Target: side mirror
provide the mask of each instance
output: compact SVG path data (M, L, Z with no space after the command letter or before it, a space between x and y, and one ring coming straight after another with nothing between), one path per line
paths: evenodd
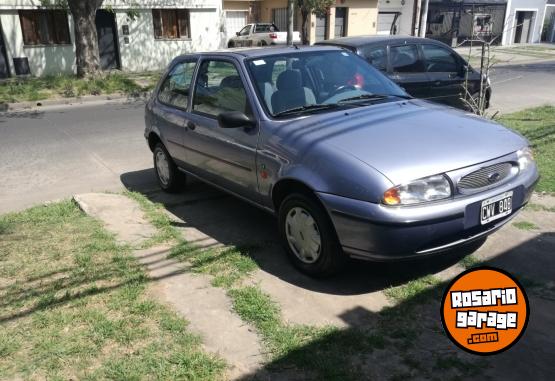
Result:
M226 112L218 114L218 123L221 128L227 128L252 127L256 124L248 116L243 113L239 111L229 111L231 112Z
M240 32L236 32L236 36L239 36L240 34Z

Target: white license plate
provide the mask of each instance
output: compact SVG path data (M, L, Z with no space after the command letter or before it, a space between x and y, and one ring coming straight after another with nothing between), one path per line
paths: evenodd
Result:
M511 214L512 210L512 201L513 191L510 191L503 193L485 200L481 204L481 211L480 220L482 225L498 219Z

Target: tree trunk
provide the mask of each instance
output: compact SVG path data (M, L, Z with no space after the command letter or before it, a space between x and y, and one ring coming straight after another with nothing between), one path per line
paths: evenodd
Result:
M104 0L90 0L86 1L78 0L68 0L68 4L74 21L76 55L77 75L81 77L88 76L93 76L100 71L100 64L97 33L95 21L96 16L96 12L102 4Z
M306 45L309 44L308 27L308 21L309 13L307 9L303 8L301 8L301 19L302 17L301 34L302 44Z

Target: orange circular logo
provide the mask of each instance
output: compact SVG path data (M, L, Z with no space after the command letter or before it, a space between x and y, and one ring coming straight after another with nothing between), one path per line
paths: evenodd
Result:
M473 354L489 355L501 352L509 348L518 341L525 331L529 317L529 305L526 293L523 288L514 277L502 270L489 267L480 267L463 272L452 281L444 293L441 308L441 314L443 326L449 338L459 347Z

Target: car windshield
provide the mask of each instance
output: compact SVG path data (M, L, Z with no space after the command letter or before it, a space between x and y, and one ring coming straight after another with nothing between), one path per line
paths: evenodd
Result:
M294 51L275 55L253 58L246 62L261 102L272 116L277 117L285 115L313 112L322 112L352 105L362 105L368 102L387 99L405 98L409 97L402 89L361 58L349 51Z

